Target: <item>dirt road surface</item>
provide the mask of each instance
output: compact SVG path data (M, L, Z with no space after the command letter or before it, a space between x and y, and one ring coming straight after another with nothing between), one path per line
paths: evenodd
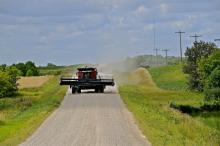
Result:
M44 121L44 122L33 135L26 140L21 146L150 146L150 144L142 134L135 123L131 113L127 110L120 97L117 93L116 88L112 87L105 90L105 93L98 93L100 94L86 92L79 94L72 95L69 90L66 96L60 107Z

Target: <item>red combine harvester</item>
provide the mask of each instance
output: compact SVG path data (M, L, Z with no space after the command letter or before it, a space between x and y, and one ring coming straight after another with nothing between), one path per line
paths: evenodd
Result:
M75 74L77 74L77 78L69 77L61 77L60 81L60 85L69 85L72 90L72 92L73 94L77 92L77 93L81 93L81 90L86 89L94 89L98 94L98 92L103 93L106 86L115 86L114 79L103 79L99 76L96 68L78 68L78 72Z

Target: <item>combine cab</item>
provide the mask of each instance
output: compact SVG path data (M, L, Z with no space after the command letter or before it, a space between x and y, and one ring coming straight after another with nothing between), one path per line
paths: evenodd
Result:
M78 68L78 72L76 73L77 77L78 78L68 77L61 77L60 84L61 85L69 85L72 90L72 92L73 94L77 92L77 93L81 93L81 90L86 89L94 89L98 94L98 92L103 93L106 86L114 86L114 79L103 79L99 76L96 68Z

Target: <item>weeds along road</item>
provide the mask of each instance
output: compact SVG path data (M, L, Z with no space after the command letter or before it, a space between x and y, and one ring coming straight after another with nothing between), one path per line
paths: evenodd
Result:
M145 138L144 138L136 125L134 120L131 114L126 108L116 91L116 87L105 89L105 93L100 94L92 93L84 93L72 95L69 91L61 105L38 129L34 134L23 143L22 142L21 146L148 146L150 145Z

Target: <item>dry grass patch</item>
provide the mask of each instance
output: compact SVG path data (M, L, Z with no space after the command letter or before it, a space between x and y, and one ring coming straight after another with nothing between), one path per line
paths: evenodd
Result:
M133 82L133 83L137 85L138 84L144 85L156 88L156 86L151 77L151 76L148 71L144 68L139 68L133 72L131 78L131 79Z
M52 76L37 76L33 77L21 77L18 81L17 83L19 84L18 88L20 89L27 88L34 88L42 86L42 85L48 81L51 77Z

